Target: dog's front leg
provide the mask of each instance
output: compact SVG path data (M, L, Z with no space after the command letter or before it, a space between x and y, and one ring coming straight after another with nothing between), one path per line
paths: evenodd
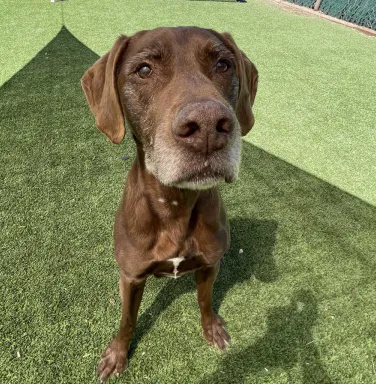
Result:
M202 269L196 271L195 274L197 289L197 296L201 314L201 320L203 331L203 335L206 340L220 350L225 350L227 345L230 343L230 337L225 328L225 322L221 317L214 312L212 305L212 296L213 286L219 270L219 261L215 266Z
M122 301L122 312L120 328L119 332L104 351L97 371L101 382L105 382L112 374L118 375L126 369L128 364L128 360L127 356L131 338L136 326L137 319L137 315L141 301L146 279L131 279L121 272L119 285L120 289L120 294Z

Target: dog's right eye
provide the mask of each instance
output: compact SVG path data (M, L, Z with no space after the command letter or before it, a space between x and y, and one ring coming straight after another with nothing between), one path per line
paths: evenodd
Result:
M228 71L231 66L229 61L227 60L220 60L216 65L216 71L219 73L224 73Z
M145 79L150 76L150 75L152 72L152 70L150 66L145 64L141 66L137 69L137 74L140 78Z

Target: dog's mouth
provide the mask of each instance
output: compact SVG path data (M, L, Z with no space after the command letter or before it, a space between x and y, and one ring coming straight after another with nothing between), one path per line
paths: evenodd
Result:
M229 183L234 182L237 178L239 170L241 151L241 141L239 135L228 145L223 149L213 152L209 156L205 156L189 151L184 150L178 146L167 146L161 137L157 136L153 147L145 152L145 163L147 170L157 178L161 184L182 189L200 190L213 188L222 181Z
M197 182L204 181L209 179L212 180L217 180L224 178L225 176L224 174L216 170L209 169L206 167L204 168L199 170L195 172L196 171L190 172L190 174L182 181Z
M196 169L191 169L185 172L183 171L182 175L170 185L173 186L188 189L208 189L214 187L222 181L229 183L234 182L237 176L238 175L232 174L226 169L217 169L213 168L207 164L205 164L204 167Z

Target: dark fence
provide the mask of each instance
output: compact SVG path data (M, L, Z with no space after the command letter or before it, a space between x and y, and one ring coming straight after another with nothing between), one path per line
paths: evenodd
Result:
M316 1L317 0L285 0L299 5L305 6L311 8L313 8Z
M320 0L322 1L314 0L288 0L286 1L311 8L314 8L316 3L316 8L326 14L347 21L376 30L376 0Z

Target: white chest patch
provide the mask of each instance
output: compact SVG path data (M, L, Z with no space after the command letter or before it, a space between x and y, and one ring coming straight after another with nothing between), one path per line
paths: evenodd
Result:
M175 279L180 276L177 276L178 272L178 267L182 260L183 262L184 258L185 257L177 257L166 260L172 262L174 266L173 277L172 275L170 276L175 278Z

